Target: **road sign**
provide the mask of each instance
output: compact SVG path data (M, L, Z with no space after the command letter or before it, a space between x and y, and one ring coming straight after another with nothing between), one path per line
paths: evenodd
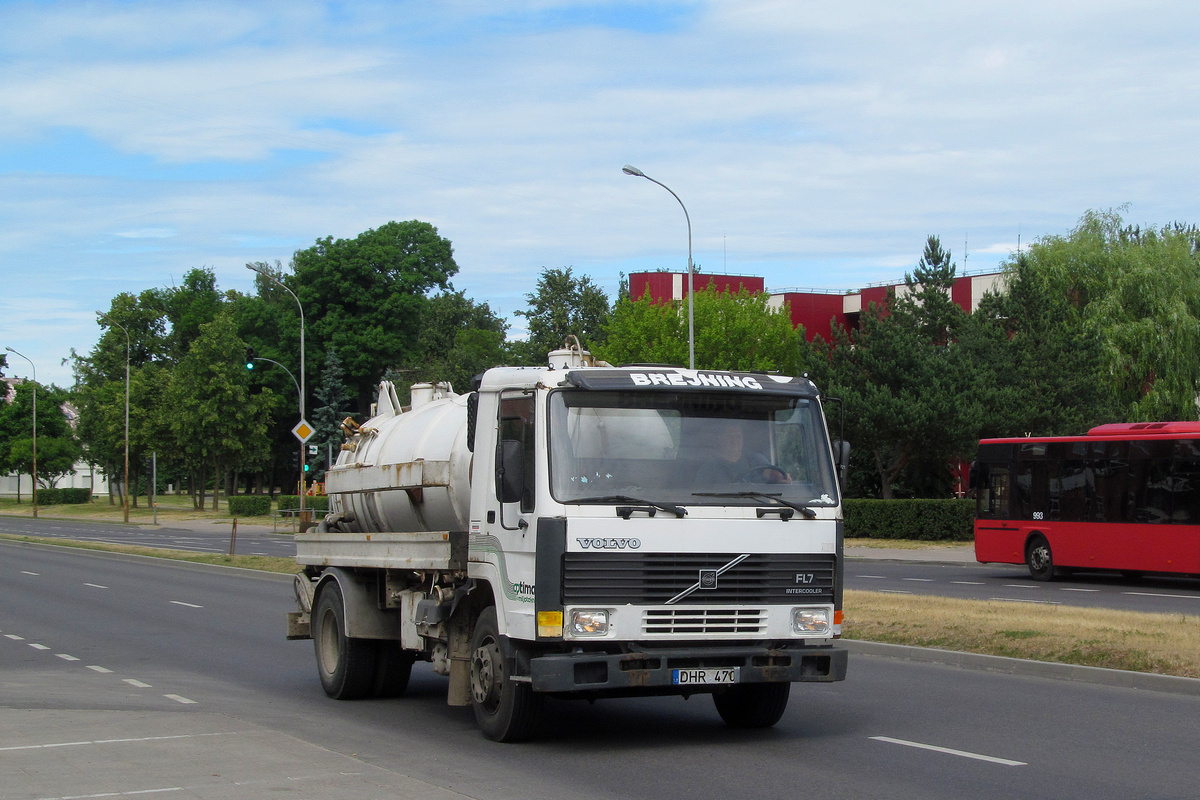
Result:
M301 443L305 443L316 432L307 421L302 419L291 431L300 441Z
M308 455L318 455L318 445L308 445Z

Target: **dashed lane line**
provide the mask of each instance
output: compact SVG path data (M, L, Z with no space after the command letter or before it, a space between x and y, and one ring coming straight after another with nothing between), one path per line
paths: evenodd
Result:
M871 736L872 740L946 754L1006 766L1026 766L1028 763L960 750L884 736Z
M203 606L176 600L170 600L169 603L187 607L192 608L198 609L203 608Z

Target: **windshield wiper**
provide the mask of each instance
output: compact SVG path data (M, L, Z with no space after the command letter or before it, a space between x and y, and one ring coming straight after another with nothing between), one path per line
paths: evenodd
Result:
M705 492L693 493L694 496L726 498L737 498L741 497L762 499L775 502L795 510L807 519L816 519L816 513L810 507L798 504L782 499L781 493L774 493L747 490L735 492Z
M651 501L626 495L617 494L604 496L576 498L573 502L616 503L625 503L636 504L650 510L650 516L654 515L654 509L660 509L668 513L674 514L677 518L681 518L687 514L687 509L671 503ZM619 507L616 512L625 519L629 519L635 509L630 507Z

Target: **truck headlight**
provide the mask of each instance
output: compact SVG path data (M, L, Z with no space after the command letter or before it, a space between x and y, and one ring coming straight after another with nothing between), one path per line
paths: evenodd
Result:
M607 609L577 609L570 612L569 632L573 636L603 636L609 632L609 613Z
M795 635L827 635L831 632L830 621L830 614L828 608L819 608L804 607L792 609L792 630Z

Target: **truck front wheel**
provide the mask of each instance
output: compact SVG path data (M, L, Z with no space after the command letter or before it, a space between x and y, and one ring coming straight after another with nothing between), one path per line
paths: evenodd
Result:
M330 581L322 588L312 615L312 634L319 674L324 691L329 697L340 700L349 700L362 698L374 693L377 668L378 641L348 637L345 633L345 605L342 592L336 581Z
M790 692L790 683L758 683L734 686L713 694L714 704L720 716L729 727L746 729L771 727L779 721L786 709Z
M476 622L471 645L470 681L472 706L478 727L488 739L501 742L510 742L528 739L535 732L543 701L542 697L533 693L529 684L511 680L501 647L495 607L484 609Z

